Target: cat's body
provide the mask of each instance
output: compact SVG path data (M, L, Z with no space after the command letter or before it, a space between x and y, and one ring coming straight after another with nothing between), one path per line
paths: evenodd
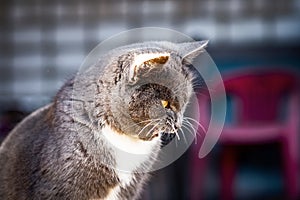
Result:
M148 180L148 174L159 152L161 144L161 132L167 132L174 134L181 124L182 116L192 90L192 76L185 67L183 63L188 61L188 56L201 51L206 44L205 42L183 43L179 49L174 43L148 42L150 43L137 44L117 49L100 58L99 62L65 84L55 98L54 102L36 111L23 120L8 136L0 148L0 199L135 199L139 197L143 184ZM139 155L132 159L129 155ZM171 92L176 89L176 96ZM153 122L159 118L158 123Z

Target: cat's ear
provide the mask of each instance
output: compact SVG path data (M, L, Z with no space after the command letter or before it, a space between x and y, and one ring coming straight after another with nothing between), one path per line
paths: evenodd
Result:
M199 41L183 43L178 44L179 46L179 51L183 59L189 62L190 62L201 53L205 50L204 49L207 45L209 41L207 40L202 40L204 41Z
M169 60L170 54L168 53L146 53L142 54L139 54L134 56L134 59L130 66L129 73L129 82L131 83L136 83L140 76L147 73L151 70L155 68L160 68Z

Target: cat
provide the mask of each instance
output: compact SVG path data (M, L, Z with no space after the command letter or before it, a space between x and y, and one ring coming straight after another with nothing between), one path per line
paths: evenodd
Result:
M193 90L193 74L190 68L192 60L202 52L207 45L207 41L179 43L173 43L165 41L150 41L125 46L114 49L101 56L98 61L73 78L66 82L56 95L52 103L32 113L13 129L0 148L0 199L105 199L136 199L140 198L143 186L149 178L148 172L155 162L161 148L163 135L175 135L182 124L183 114ZM140 155L139 159L131 160L130 155Z

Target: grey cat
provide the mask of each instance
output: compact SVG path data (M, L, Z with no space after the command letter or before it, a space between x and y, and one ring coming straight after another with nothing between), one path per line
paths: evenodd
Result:
M148 172L155 161L161 148L161 137L163 133L174 135L181 126L184 111L193 91L193 74L189 68L192 59L202 52L208 41L185 43L157 42L149 42L133 44L115 49L100 57L99 61L66 83L57 94L52 103L32 113L13 129L0 148L0 199L131 199L139 199L143 184L148 180ZM141 156L135 159L134 154Z

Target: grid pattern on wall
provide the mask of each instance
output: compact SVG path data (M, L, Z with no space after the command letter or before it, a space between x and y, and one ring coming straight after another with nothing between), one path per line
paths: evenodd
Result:
M273 42L284 45L300 40L300 2L296 0L276 0L271 3L267 0L260 0L244 1L240 0L208 1L201 0L175 1L166 0L144 1L119 1L115 0L89 1L78 0L68 1L55 0L51 1L25 0L4 0L0 4L0 101L8 104L15 101L25 106L36 105L43 104L49 100L67 78L78 69L85 56L98 43L112 35L131 28L147 26L157 26L171 28L187 34L195 38L209 38L215 46L226 43L245 45L252 43L264 43Z

